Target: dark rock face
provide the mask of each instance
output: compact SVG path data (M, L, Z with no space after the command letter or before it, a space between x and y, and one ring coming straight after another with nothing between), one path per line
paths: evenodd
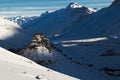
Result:
M114 0L114 2L109 6L112 7L120 7L120 0Z

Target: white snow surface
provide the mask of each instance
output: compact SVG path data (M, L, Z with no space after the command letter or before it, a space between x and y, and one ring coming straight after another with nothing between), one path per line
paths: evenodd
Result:
M0 47L0 66L1 64L0 69L0 76L1 74L0 79L3 80L81 80L76 78L75 78L59 73L49 69L41 66L37 64L30 60L15 54L4 49ZM39 79L35 78L38 77L39 77Z

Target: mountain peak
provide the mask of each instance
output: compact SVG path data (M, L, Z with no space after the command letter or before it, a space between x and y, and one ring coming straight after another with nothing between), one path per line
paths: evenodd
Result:
M69 4L66 8L78 8L82 7L82 6L75 2L73 2Z
M73 12L79 11L77 12L81 12L81 10L84 11L91 12L89 13L94 12L95 12L97 11L91 8L85 7L87 6L82 6L75 2L73 2L71 3L64 9L68 10L72 10L72 12L74 8L75 11ZM77 9L77 10L76 11L76 9Z
M120 0L114 0L114 2L109 6L112 7L120 7Z

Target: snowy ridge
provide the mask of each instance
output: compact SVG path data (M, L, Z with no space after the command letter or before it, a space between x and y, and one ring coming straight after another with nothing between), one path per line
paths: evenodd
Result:
M80 9L85 11L89 13L92 13L97 11L93 9L88 7L82 6L75 2L74 2L72 3L71 3L64 9L72 11L70 10L74 9L78 9L79 10Z
M15 54L0 47L0 51L1 55L0 58L1 56L0 61L4 61L10 63L22 65L29 67L33 67L38 68L38 65L36 64L32 61L21 56L19 56ZM37 66L30 66L31 64L35 65Z
M52 70L45 68L37 64L32 61L25 58L17 55L6 50L2 48L0 48L0 64L1 64L0 68L1 72L0 73L2 76L0 78L3 80L10 80L8 79L17 80L15 79L20 80L38 80L39 77L39 80L62 80L60 79L65 80L78 80L78 79L70 77L60 73L52 71ZM6 76L7 74L7 78ZM53 76L54 74L54 78Z

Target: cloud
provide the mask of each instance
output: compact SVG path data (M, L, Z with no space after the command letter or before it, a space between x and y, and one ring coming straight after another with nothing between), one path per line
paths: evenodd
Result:
M2 11L1 10L0 15L7 14L18 14L20 12L13 11L9 12L11 11Z
M12 10L55 10L60 8L62 7L57 6L59 7L6 7L0 8L1 11Z
M14 16L41 16L39 15L45 12L46 11L0 11L0 16L9 16L7 17ZM53 11L51 10L50 10L51 12Z

